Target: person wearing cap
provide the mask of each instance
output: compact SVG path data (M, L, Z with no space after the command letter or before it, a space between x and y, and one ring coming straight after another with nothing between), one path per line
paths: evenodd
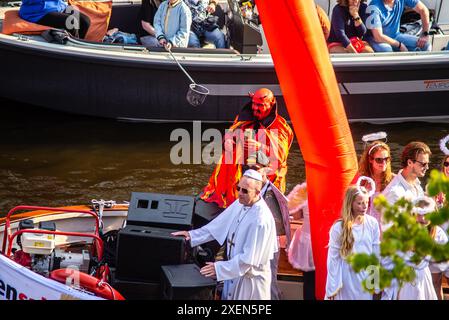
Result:
M200 197L204 202L215 203L221 208L227 208L238 196L235 186L242 174L242 167L249 154L260 150L266 154L270 160L272 171L267 177L281 192L285 192L286 182L285 178L287 171L287 156L293 140L293 131L284 118L278 114L276 99L272 91L266 88L261 88L254 93L250 93L251 101L244 106L239 113L225 135L222 155Z
M287 199L281 191L266 177L270 170L270 162L268 157L260 150L248 156L247 163L244 167L244 172L246 167L247 168L255 170L261 174L263 181L263 185L261 191L261 195L267 204L273 216L276 227L276 233L278 241L278 245L280 246L280 237L285 235L286 241L286 247L288 248L291 239L288 203ZM272 279L271 288L271 300L281 300L282 294L277 283L277 275L279 263L280 251L278 251L275 255L271 262Z
M425 176L425 174L429 167L429 159L431 155L430 149L424 142L414 141L409 143L405 146L401 155L401 162L402 168L386 187L382 193L390 204L395 204L401 197L413 202L419 197L424 196L424 191L419 180L421 178ZM382 224L382 230L384 231L390 226Z
M271 272L270 263L278 249L274 219L265 201L261 198L262 176L256 170L246 170L237 186L239 200L234 202L216 218L201 228L189 231L183 231L173 232L174 236L184 236L186 240L189 240L192 247L214 240L218 241L222 245L226 242L226 249L227 259L222 261L208 262L199 270L204 276L215 278L219 281L224 281L222 300L271 300L270 290L271 286Z

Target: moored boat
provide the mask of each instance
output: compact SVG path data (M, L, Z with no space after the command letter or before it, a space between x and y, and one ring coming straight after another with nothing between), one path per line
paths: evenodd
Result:
M102 117L141 121L190 121L199 120L209 122L231 121L248 99L247 93L263 86L270 89L278 96L280 113L288 118L282 95L261 27L243 18L232 0L221 2L226 12L232 12L232 19L226 14L224 28L230 36L230 43L239 50L194 48L174 49L174 54L197 82L211 90L204 104L198 107L191 107L185 99L189 82L166 51L155 49L149 51L141 46L90 43L69 38L65 45L45 42L40 36L8 35L0 34L0 58L3 62L2 72L9 77L0 88L0 95L9 99L71 113ZM449 99L449 51L441 51L449 40L449 5L444 2L425 1L435 12L440 28L432 37L434 52L382 53L355 55L333 55L331 58L349 120L377 123L412 121L447 122L449 114L444 102ZM124 31L137 33L139 2L114 3L110 25ZM324 8L330 13L333 6L325 4ZM299 61L290 61L286 63L302 63Z

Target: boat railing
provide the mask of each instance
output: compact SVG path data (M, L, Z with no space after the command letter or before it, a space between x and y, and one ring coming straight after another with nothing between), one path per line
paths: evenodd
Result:
M75 213L90 215L95 218L95 230L94 235L98 237L99 235L99 229L100 223L98 215L94 212L89 210L84 210L64 208L47 207L35 206L25 206L17 206L11 209L8 213L5 219L4 234L3 238L2 251L0 252L5 253L7 242L8 239L12 246L12 240L10 236L10 225L11 215L17 211L28 210L42 210L54 212Z
M10 257L12 252L13 240L19 235L24 233L43 234L58 235L78 237L89 237L95 240L96 249L98 261L101 261L103 257L103 251L104 246L103 241L98 235L94 234L82 233L76 232L54 231L47 230L25 229L21 229L23 230L18 230L12 234L9 238L8 247L6 253L6 257Z

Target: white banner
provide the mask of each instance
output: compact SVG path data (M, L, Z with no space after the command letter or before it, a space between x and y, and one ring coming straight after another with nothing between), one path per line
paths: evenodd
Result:
M0 300L103 300L102 298L77 290L63 284L37 274L0 254Z

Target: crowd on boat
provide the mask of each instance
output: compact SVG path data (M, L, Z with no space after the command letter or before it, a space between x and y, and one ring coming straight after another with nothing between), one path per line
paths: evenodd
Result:
M338 0L337 5L333 8L331 22L327 17L325 12L317 6L317 10L330 53L362 53L383 52L416 51L431 51L430 30L430 16L428 8L419 0L372 0L368 6L365 0ZM407 7L410 8L418 14L422 23L422 30L420 34L414 35L400 32L401 23L401 19Z
M413 51L432 51L430 34L431 22L428 8L419 0L373 0L367 5L365 0L337 0L330 19L321 7L317 5L317 12L330 53L359 53ZM216 0L143 0L141 6L141 21L136 21L136 25L141 23L142 35L130 34L115 28L108 31L104 36L103 41L108 42L120 41L129 44L141 44L149 48L160 47L187 47L200 48L209 44L216 48L230 48L229 36L219 26L216 10L220 3ZM24 0L19 11L20 17L27 21L55 28L64 29L81 39L85 37L90 25L90 16L66 4L64 0ZM401 32L401 19L407 7L419 14L421 26L419 35ZM239 0L242 16L252 21L260 22L254 0Z
M285 197L287 162L289 150L293 140L293 131L283 117L277 113L276 99L270 89L262 88L251 94L251 101L242 108L224 138L222 155L207 184L197 199L215 208L216 215L212 221L191 231L182 231L174 233L191 241L193 247L215 239L224 246L214 262L210 262L200 270L202 274L224 282L221 299L282 299L282 294L277 285L277 276L281 242L285 242L290 264L304 273L304 299L315 299L314 266L311 242L306 183L299 184ZM417 222L428 225L425 215L443 206L446 201L442 193L435 198L427 197L419 179L424 177L429 168L431 152L426 144L418 141L410 142L404 147L401 157L401 168L397 174L392 173L390 148L385 141L387 135L383 133L364 136L366 145L360 158L359 168L351 184L347 189L342 205L341 217L333 224L329 236L327 267L326 299L374 299L372 295L363 289L362 282L366 277L366 273L355 273L346 260L349 254L357 253L378 254L382 233L391 226L374 207L373 200L380 194L384 195L391 205L403 197L414 204ZM417 276L414 283L408 283L399 290L394 285L374 296L384 299L442 299L442 275L449 276L447 263L434 263L427 259L414 266ZM428 228L436 244L448 243L446 226ZM449 151L442 147L445 154L440 170L449 178ZM290 223L292 217L303 219L303 225L291 236Z

